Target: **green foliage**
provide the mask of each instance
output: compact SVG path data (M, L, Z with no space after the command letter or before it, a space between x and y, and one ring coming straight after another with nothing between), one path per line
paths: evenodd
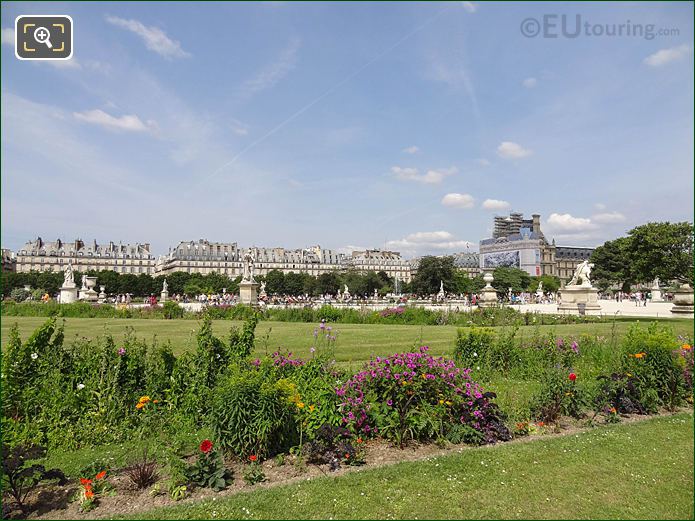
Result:
M266 477L264 472L260 465L256 460L246 467L243 475L243 479L245 483L251 486L266 481Z
M229 356L231 360L242 361L248 358L253 350L255 338L255 329L259 320L258 314L254 313L245 322L241 328L235 327L231 328L229 336Z
M162 306L162 312L165 319L173 319L182 318L184 315L184 310L178 303L174 301L168 300Z
M687 395L683 369L682 358L679 353L679 346L673 334L667 326L655 322L645 328L637 324L631 327L625 336L621 345L622 360L621 367L622 372L634 375L634 382L637 397L649 412L655 412L658 406L662 405L672 409L679 405Z
M556 422L562 414L577 418L581 417L583 408L586 404L586 394L580 385L571 379L570 375L575 374L563 367L551 367L543 375L541 381L541 387L531 401L531 413L538 420L546 422Z
M492 284L498 293L505 294L507 293L509 288L511 287L513 292L527 291L531 283L531 276L522 269L510 267L499 267L495 269L493 274L494 280Z
M199 451L196 462L187 470L187 476L191 483L199 487L212 489L218 491L225 489L228 483L232 482L233 476L232 471L225 466L221 456L216 449L213 448L205 452ZM171 492L172 498L174 500L174 491ZM180 491L175 492L180 493Z
M495 335L493 331L487 328L472 327L464 329L457 329L457 338L454 350L454 358L458 365L465 367L474 367L480 364L480 361L485 358L487 353L495 342Z
M438 292L440 287L440 282L443 282L445 291L452 292L458 290L455 281L455 275L457 271L454 262L454 258L451 256L440 257L426 256L420 259L417 271L414 276L411 283L411 288L414 293L425 295L433 294Z
M16 302L23 302L31 296L31 292L23 288L13 288L10 293L10 298Z
M244 459L251 455L266 458L285 450L296 443L298 432L290 401L295 386L284 380L275 381L267 378L263 372L240 368L231 371L222 379L212 394L212 406L210 414L210 424L222 448Z
M30 461L39 459L45 455L46 449L40 446L19 444L13 448L3 443L2 450L2 490L8 494L14 501L17 508L19 508L25 517L30 511L26 503L27 496L42 481L57 479L61 485L66 481L63 472L58 469L46 470L44 466L39 464L29 464ZM5 517L3 507L3 518Z

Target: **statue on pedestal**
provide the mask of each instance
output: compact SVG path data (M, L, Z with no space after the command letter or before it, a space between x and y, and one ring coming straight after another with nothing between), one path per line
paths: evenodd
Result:
M591 282L589 277L594 264L589 262L588 260L584 260L583 262L577 265L575 272L571 280L567 285L570 286L578 286L591 287ZM579 283L579 279L581 279L581 284Z
M64 273L64 281L63 286L67 287L74 286L74 273L70 262L68 262L67 266Z
M266 284L264 280L260 285L260 291L259 295L262 299L263 298L267 297L266 288Z
M243 270L242 281L255 282L253 274L254 264L254 256L247 252L244 256L244 265Z

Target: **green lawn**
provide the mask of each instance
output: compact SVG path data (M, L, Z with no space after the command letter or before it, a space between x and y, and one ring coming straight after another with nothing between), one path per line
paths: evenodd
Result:
M513 518L530 519L693 519L693 416L689 412L674 416L656 418L637 423L596 428L583 433L534 441L463 450L458 454L361 471L337 477L323 477L304 482L170 507L137 514L134 518L149 519L505 519Z
M456 336L456 326L383 325L333 324L333 329L339 332L336 350L336 358L339 362L362 361L373 355L386 355L418 345L429 345L433 354L442 354L452 350ZM109 331L117 341L123 337L127 327L133 327L138 337L150 340L155 336L161 341L170 341L176 354L195 346L195 335L200 322L191 320L121 319L65 318L67 342L76 337L94 338ZM306 357L314 343L313 332L315 325L306 323L261 321L256 330L256 351L261 354L267 349L270 354L279 347ZM613 323L537 326L542 333L553 330L560 336L578 335L585 333L610 337L614 326L616 336L621 337L632 322L623 320ZM48 319L39 317L15 317L3 316L1 323L1 340L3 348L7 341L10 329L15 322L19 325L21 338L25 341L31 333ZM693 319L674 319L667 321L676 334L693 334ZM213 325L216 334L225 340L230 327L240 322L218 320ZM523 326L517 336L531 337L536 326Z

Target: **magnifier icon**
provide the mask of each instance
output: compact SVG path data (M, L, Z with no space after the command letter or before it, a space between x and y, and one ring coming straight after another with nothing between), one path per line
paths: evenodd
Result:
M37 42L46 44L46 45L50 50L53 47L50 41L50 31L44 27L38 27L34 32L34 37Z

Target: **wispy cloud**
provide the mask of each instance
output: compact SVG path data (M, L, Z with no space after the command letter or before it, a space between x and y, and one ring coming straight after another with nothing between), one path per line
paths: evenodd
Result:
M686 44L678 46L660 50L650 55L644 59L644 63L653 67L658 67L682 59L693 51L693 46Z
M296 67L298 52L301 46L301 40L298 38L292 38L287 46L281 52L277 59L270 64L261 69L254 77L248 80L243 84L242 91L244 96L249 97L258 92L271 88Z
M463 7L467 12L471 13L475 13L477 10L477 5L472 2L468 1L463 1L461 3Z
M143 41L148 49L168 59L175 58L186 58L191 54L183 50L179 42L170 38L162 29L152 26L146 26L141 22L133 19L129 20L114 16L107 16L106 20L113 25L127 30L139 36Z
M432 169L428 170L422 175L417 168L402 167L398 166L393 166L391 169L392 173L400 180L413 181L420 182L426 184L438 184L442 182L445 177L456 174L459 170L455 167L440 169Z
M156 122L149 120L145 123L136 115L124 115L120 117L115 117L99 109L95 109L82 112L74 112L73 115L77 120L96 125L112 130L135 132L144 132L156 129Z
M507 159L518 159L530 156L533 152L529 149L527 149L517 143L508 141L503 141L497 148L497 154L501 157Z
M418 232L410 234L402 239L389 241L386 243L386 247L399 250L406 255L418 255L446 251L459 251L472 247L472 242L458 239L450 232L441 230L441 231Z
M502 200L492 199L486 199L481 205L483 209L490 210L505 210L511 207L510 203L506 201Z
M420 150L421 149L417 146L413 145L414 146L405 147L407 148L402 149L402 152L413 155L418 153Z
M475 203L475 199L470 194L452 193L448 193L442 198L441 204L448 207L468 209L473 208Z
M479 158L478 160L477 158L477 163L481 166L486 167L491 165L491 162L487 159L483 158Z
M530 89L536 87L537 83L538 83L537 79L533 77L525 78L522 82L522 84L525 88Z
M603 224L611 224L623 222L627 219L622 213L615 211L611 212L603 213L596 214L591 217L592 221Z

